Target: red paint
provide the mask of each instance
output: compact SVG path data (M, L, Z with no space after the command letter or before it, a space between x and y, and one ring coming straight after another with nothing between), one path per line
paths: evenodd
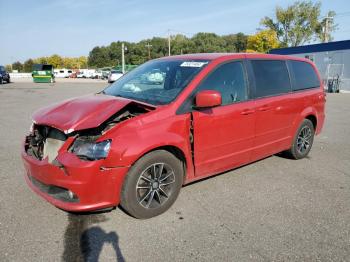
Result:
M207 59L212 61L192 81L173 102L168 105L160 106L147 113L120 123L101 136L99 140L112 139L112 145L107 159L95 161L82 161L67 150L74 139L70 137L60 150L57 158L65 170L51 164L45 160L39 161L27 155L23 148L22 155L27 173L45 184L63 187L71 190L78 195L81 201L77 203L69 203L57 200L40 191L26 178L29 185L34 191L59 208L72 211L89 211L118 205L123 181L131 165L146 153L161 147L173 147L181 151L186 161L186 183L190 182L228 170L285 150L290 147L294 135L302 120L312 115L317 121L316 134L320 133L324 122L325 96L322 85L318 88L271 97L245 101L223 106L209 107L221 104L221 96L215 91L202 91L196 97L196 107L208 107L181 114L175 113L196 87L217 65L230 60L252 58L301 60L311 63L309 60L283 56L255 54L200 54L162 58L167 60L180 58L190 60ZM37 124L48 125L66 132L97 127L132 101L126 99L98 94L73 99L41 109L34 114L33 119ZM191 147L190 140L191 120L193 129L194 143Z
M117 97L108 96L100 94L94 94L71 99L41 109L35 112L33 116L33 122L54 127L68 133L73 131L87 129L97 127L105 121L111 116L127 105L132 101L128 99Z
M199 92L196 96L196 106L199 107L204 108L209 107L213 107L221 105L222 101L222 98L220 92L212 90L206 90Z

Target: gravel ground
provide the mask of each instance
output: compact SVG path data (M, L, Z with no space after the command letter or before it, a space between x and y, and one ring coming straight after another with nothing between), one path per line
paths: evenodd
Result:
M36 84L23 80L0 87L0 180L0 261L9 261L182 261L196 260L203 261L350 261L350 94L331 94L327 96L327 120L323 131L315 140L314 146L308 158L296 161L274 156L226 173L184 187L173 207L163 215L147 220L137 220L127 215L119 208L108 213L81 215L69 214L50 205L31 191L24 181L24 171L20 157L21 142L31 123L31 114L38 108L63 99L97 91L108 85L103 81L63 80L53 84Z

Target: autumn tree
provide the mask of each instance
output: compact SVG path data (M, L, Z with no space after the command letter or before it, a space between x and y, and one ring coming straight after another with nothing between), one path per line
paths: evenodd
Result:
M277 48L278 48L280 44L275 31L271 30L263 30L253 35L249 36L247 42L247 52L256 52L265 53L272 49Z
M277 36L280 41L282 46L298 46L306 43L316 38L320 38L320 28L322 28L322 21L320 17L321 3L319 2L314 3L311 1L298 1L286 8L284 8L277 6L275 12L275 19L269 17L265 17L261 20L261 24L267 28L276 32ZM336 29L334 28L329 28L329 34Z
M63 66L63 61L62 57L56 54L53 55L49 57L48 56L47 63L52 65L55 68L62 68Z

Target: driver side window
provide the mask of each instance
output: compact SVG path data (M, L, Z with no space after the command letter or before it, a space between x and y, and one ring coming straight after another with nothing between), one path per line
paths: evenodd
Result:
M244 71L243 63L240 61L234 61L219 66L212 72L209 75L198 87L197 91L208 90L215 90L220 92L222 97L222 105L227 105L233 103L247 100L247 88Z

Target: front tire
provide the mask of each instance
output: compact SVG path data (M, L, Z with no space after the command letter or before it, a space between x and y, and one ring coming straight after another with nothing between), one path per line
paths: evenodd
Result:
M130 169L122 187L121 198L121 206L131 215L136 218L143 219L150 218L161 214L170 208L177 198L183 183L184 172L183 168L183 164L177 157L165 150L157 150L147 154L137 161Z
M313 123L308 119L304 119L296 133L295 137L294 138L292 146L288 152L290 156L294 159L301 159L307 156L310 151L313 144L314 137L315 131Z

